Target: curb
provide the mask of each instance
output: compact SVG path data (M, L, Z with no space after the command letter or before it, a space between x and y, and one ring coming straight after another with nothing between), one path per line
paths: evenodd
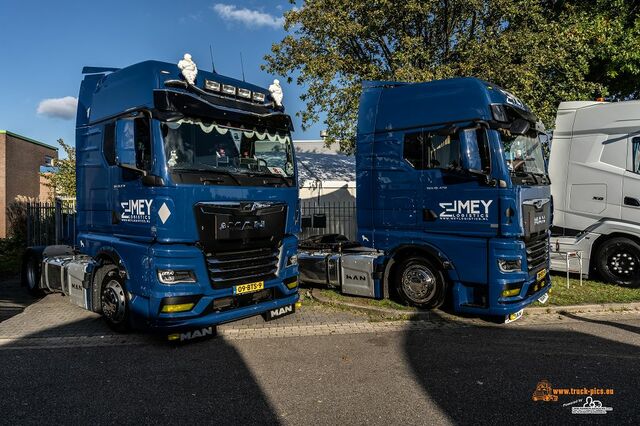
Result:
M525 308L525 313L529 313L534 315L558 313L563 313L595 312L622 311L629 311L640 310L640 302L632 302L630 303L617 303L595 304L578 305L556 306L539 307Z
M636 311L640 310L640 302L633 302L631 303L616 303L560 306L534 307L525 308L525 314L538 315L562 313L602 312L617 311ZM405 311L379 307L365 306L358 304L340 301L322 296L317 289L310 289L309 293L311 298L323 304L332 305L339 305L362 311L367 313L382 314L422 319L429 319L433 314L429 311Z

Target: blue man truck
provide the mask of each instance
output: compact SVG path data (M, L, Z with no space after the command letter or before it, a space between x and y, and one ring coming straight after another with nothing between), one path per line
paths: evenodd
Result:
M546 301L549 288L549 231L552 213L549 181L539 137L545 129L530 109L515 96L495 85L475 78L457 78L423 83L365 82L360 100L356 146L358 242L336 241L325 235L302 243L299 258L301 282L338 287L343 293L383 299L393 291L407 304L423 308L437 308L450 293L455 312L502 317L509 321L518 319L523 308L536 300Z
M292 313L298 300L297 235L299 225L296 168L291 138L292 123L281 104L281 88L275 92L218 74L198 71L189 55L187 65L148 61L123 68L85 68L78 100L76 135L77 171L77 210L75 243L67 246L30 247L24 261L24 283L31 292L63 292L72 303L103 315L109 325L119 331L135 328L168 332L175 339L211 333L214 325L260 314L269 319Z

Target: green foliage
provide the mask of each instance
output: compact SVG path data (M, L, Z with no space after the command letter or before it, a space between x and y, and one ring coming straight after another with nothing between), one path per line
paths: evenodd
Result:
M21 261L21 256L24 251L24 243L13 238L8 239L0 239L0 276L4 277L9 274L14 274L19 273Z
M47 181L47 186L53 188L54 197L75 197L76 193L76 159L75 148L68 145L62 139L58 139L58 143L61 145L67 156L67 158L55 160L56 171L47 173L42 173L42 175Z
M406 0L401 2L389 0L308 0L285 14L285 28L289 33L280 43L274 44L263 68L305 88L306 109L300 113L304 128L318 121L321 111L325 113L329 141L340 140L342 149L353 150L360 84L364 80L424 81L460 76L476 76L505 87L526 102L548 126L552 126L558 103L563 100L582 100L604 95L619 99L638 95L640 91L640 6L633 0L565 0Z

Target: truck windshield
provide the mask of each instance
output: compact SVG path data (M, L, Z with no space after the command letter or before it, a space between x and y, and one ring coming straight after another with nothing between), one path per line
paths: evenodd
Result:
M506 163L510 171L517 176L537 175L546 176L544 157L541 141L535 134L531 133L523 135L514 135L502 130L501 135Z
M242 129L194 119L185 119L173 122L162 122L162 130L167 166L172 170L220 170L225 172L242 174L261 173L287 177L292 177L294 173L291 136L288 132L265 129Z

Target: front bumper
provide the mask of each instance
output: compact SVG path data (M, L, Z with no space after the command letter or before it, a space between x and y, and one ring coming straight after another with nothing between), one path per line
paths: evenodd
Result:
M455 282L453 288L454 309L458 312L477 315L504 316L520 311L537 300L548 292L551 287L551 280L548 273L550 265L548 261L542 265L530 271L527 267L527 256L524 243L520 240L500 239L494 239L489 242L488 270L489 278L487 283L477 284ZM499 258L508 259L520 259L523 271L515 272L504 272L499 269L498 262ZM505 288L519 288L518 294L510 297L501 296ZM537 274L545 269L545 278L538 279Z
M288 288L287 283L297 281L298 271L297 265L286 265L287 259L297 251L296 238L285 238L281 248L277 273L271 278L261 280L264 284L264 290L235 296L233 286L215 289L210 280L202 251L196 247L184 245L162 245L152 246L143 285L127 285L130 292L129 307L134 328L161 331L180 331L225 323L261 314L270 310L293 304L298 300L298 287ZM197 281L193 283L162 284L158 279L157 271L166 269L193 271ZM184 312L163 312L162 307L166 304L187 303L195 303L192 308ZM247 283L238 281L237 285Z
M296 303L299 297L297 291L296 293L285 297L256 304L232 309L225 311L213 312L197 317L161 317L151 318L146 321L145 329L160 332L177 332L223 324L262 314L270 310L279 308ZM213 298L202 298L211 303Z

